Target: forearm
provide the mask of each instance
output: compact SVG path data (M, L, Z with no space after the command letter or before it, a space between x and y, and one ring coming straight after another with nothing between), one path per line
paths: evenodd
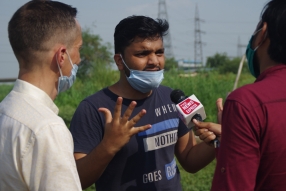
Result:
M84 157L76 161L78 171L82 187L82 189L84 189L90 186L99 179L99 178L103 173L105 169L113 158L115 156L116 152L115 151L111 151L110 148L106 147L104 143L102 141L93 151Z
M183 168L187 171L191 173L195 173L203 168L209 164L215 157L215 149L212 147L203 142L197 144L191 148L186 157L186 159L180 162Z

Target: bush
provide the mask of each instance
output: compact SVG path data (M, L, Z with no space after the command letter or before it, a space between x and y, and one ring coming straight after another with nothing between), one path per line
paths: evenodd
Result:
M221 54L217 53L214 56L210 57L208 57L206 64L206 66L212 68L216 70L221 74L231 73L236 74L237 74L240 62L241 62L241 58L237 57L233 58L229 58L226 53ZM247 72L249 71L245 61L243 64L243 69L242 67L243 72Z

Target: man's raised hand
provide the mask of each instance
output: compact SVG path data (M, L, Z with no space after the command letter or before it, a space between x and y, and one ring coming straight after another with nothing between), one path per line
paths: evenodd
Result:
M99 108L100 112L104 113L106 121L105 128L104 136L102 142L109 151L115 154L117 152L126 144L127 144L132 136L138 133L146 130L152 127L151 126L150 124L138 127L134 127L135 124L146 114L146 110L142 109L138 114L131 119L129 120L130 117L137 103L134 101L132 101L124 113L122 117L121 116L122 103L123 99L122 97L118 97L114 111L113 119L111 113L108 109L104 108Z

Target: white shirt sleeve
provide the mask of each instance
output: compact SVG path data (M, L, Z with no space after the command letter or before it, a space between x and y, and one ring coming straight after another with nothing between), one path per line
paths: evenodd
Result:
M75 191L82 190L78 174L77 172L75 160L73 154L73 142L72 137L69 131L65 125L60 123L54 124L41 128L41 131L34 134L32 134L31 141L26 150L22 158L22 173L29 190L34 191L57 191L55 190L64 191Z

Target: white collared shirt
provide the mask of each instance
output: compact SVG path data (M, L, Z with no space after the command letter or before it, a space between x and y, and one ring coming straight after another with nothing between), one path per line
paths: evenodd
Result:
M73 141L70 133L63 120L58 115L58 109L50 97L45 92L29 83L18 79L15 84L13 89L0 104L0 191L34 191L38 190L65 191L82 190L73 154Z

